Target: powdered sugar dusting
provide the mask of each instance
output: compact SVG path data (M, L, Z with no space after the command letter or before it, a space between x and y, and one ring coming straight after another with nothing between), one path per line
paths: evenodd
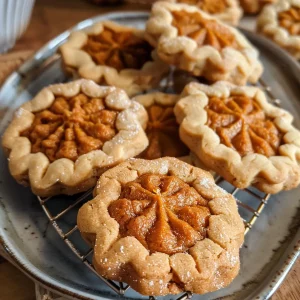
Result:
M149 281L149 286L154 286L154 282L153 281Z
M163 161L161 164L160 169L160 173L163 174L167 174L169 169L168 164L168 163Z
M227 194L227 193L224 189L219 186L216 186L215 189L223 193Z
M22 116L25 111L22 107L18 109L15 114L16 117L19 118Z
M212 186L212 184L211 179L210 181L207 177L203 177L199 182L200 185L207 189L211 188Z
M130 100L124 90L115 90L106 97L106 104L111 108L121 110L129 108L131 104L131 100Z
M141 110L141 106L138 102L134 101L132 101L131 105L130 109L131 107L132 112L136 113L137 112L140 110Z
M227 251L226 254L226 256L228 260L231 267L233 267L237 264L239 259L237 255L234 255Z

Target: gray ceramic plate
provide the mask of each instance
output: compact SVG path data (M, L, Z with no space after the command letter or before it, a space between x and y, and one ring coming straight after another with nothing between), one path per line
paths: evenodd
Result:
M31 193L29 189L19 186L11 177L8 172L6 159L0 149L0 240L8 254L18 267L30 277L44 286L70 298L81 299L121 299L118 295L113 292L79 261L48 223L45 215L37 200ZM299 245L300 233L299 229L300 217L299 206L300 188L291 191L279 194L271 198L263 213L247 236L245 244L241 251L242 264L240 274L228 288L203 296L195 295L193 299L215 299L223 297L230 299L265 299L269 298L281 282L299 255ZM29 100L43 87L51 83L67 81L61 70L59 56L55 54L57 48L69 35L69 31L62 34L50 42L38 52L16 72L9 77L0 91L0 109L3 117L0 121L0 133L2 134L10 119L15 108L25 101ZM272 88L275 95L282 100L282 106L294 113L296 126L300 129L300 67L294 60L269 41L248 32L246 36L261 50L261 58L265 66L265 72L263 78ZM84 21L77 25L71 30L76 30L90 26L95 22L105 19L112 19L124 24L139 27L143 27L147 17L147 13L121 13L107 15ZM127 299L147 299L129 289L125 295ZM162 299L174 299L171 297L166 297Z

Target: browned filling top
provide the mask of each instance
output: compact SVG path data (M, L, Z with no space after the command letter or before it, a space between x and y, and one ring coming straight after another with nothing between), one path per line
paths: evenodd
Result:
M108 209L109 213L120 225L120 235L123 237L132 236L138 239L151 253L156 252L160 252L171 254L187 251L191 247L198 241L205 238L209 220L210 211L207 205L207 201L199 195L195 189L175 176L166 176L151 174L145 174L135 180L124 185L119 199L111 203Z
M214 20L204 18L200 14L196 12L192 13L184 11L172 11L173 18L172 25L178 29L178 35L182 36L186 36L191 38L196 41L199 46L209 45L212 46L218 50L220 50L226 47L232 47L238 49L240 48L233 33L229 29L223 25Z
M117 132L115 125L116 118L118 113L106 108L103 99L97 98L90 98L83 94L79 94L71 98L66 98L61 96L57 97L49 108L36 113L31 127L22 132L21 136L28 137L32 144L31 149L32 153L42 152L48 157L51 162L60 158L67 158L75 161L79 156L94 150L101 149L104 143L114 137Z
M100 34L94 35L89 35L87 42L82 49L89 54L97 65L103 65L113 67L119 71L123 69L141 69L145 63L152 60L151 53L153 49L149 43L143 39L137 36L131 31L116 31L105 26L103 30Z
M270 4L271 4L277 1L278 0L241 0L239 1L241 6L246 13L258 13L265 5Z
M176 2L181 3L185 3L190 5L194 5L198 7L204 11L211 14L216 14L224 12L228 7L228 4L226 0L179 0Z
M146 131L149 141L149 145L145 151L141 155L142 158L149 159L154 159L166 156L175 157L179 157L183 156L188 155L189 151L188 149L179 138L179 127L176 121L176 118L173 111L174 106L161 106L156 104L151 106L147 109L149 118Z
M298 7L292 6L289 10L283 11L278 14L278 19L280 26L284 28L292 35L300 35L300 7Z
M246 96L241 96L235 95L228 98L211 97L207 106L206 109L208 116L207 125L213 129L219 136L222 144L236 150L243 156L253 153L257 153L269 157L277 154L282 141L282 134L278 129L271 118L267 117L264 112L256 101Z

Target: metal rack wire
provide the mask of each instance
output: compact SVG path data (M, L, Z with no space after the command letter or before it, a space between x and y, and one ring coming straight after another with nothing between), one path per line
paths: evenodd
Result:
M130 288L127 284L106 279L97 273L92 264L92 259L93 249L88 246L81 237L76 222L76 217L79 207L83 205L86 202L92 199L92 189L78 196L69 196L63 198L68 198L67 205L57 211L56 205L51 205L55 200L61 203L61 199L56 199L57 197L42 198L38 197L39 202L53 227L72 251L82 262L86 266L109 287L119 295L125 295L126 291ZM219 176L215 178L216 184L224 189L235 197L239 210L239 212L244 221L245 227L245 235L251 230L254 224L261 214L267 203L270 197L270 194L266 194L259 191L252 187L242 190L231 185ZM268 96L270 101L275 105L280 106L280 100L275 97L272 92L270 87L261 79L257 85L265 91ZM185 292L175 300L185 300L190 299L194 296L189 292ZM70 223L69 228L64 228L63 223ZM73 217L69 218L67 222L66 219L69 214L73 215ZM149 300L155 300L156 298L150 295ZM86 247L83 251L82 247L83 242ZM170 84L168 81L166 85ZM72 237L76 235L73 239Z

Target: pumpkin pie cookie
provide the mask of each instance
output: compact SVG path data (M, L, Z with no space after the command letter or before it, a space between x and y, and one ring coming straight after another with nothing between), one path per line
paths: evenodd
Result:
M207 13L212 15L218 19L229 24L234 25L238 25L239 22L242 16L242 10L239 4L238 0L170 0L170 2L180 3L184 3L190 5L195 6Z
M64 68L67 72L80 77L92 80L100 84L104 84L118 87L124 89L129 96L134 95L157 86L163 77L168 72L169 67L160 61L155 54L154 49L143 37L143 31L117 24L109 21L96 23L89 30L72 32L67 42L60 47Z
M131 159L105 172L100 178L94 192L95 198L87 203L78 211L78 227L84 239L90 243L94 248L93 264L97 272L106 278L119 281L124 281L141 294L148 295L159 295L176 294L186 290L199 294L210 292L226 286L235 278L239 270L239 250L244 240L244 225L238 213L236 202L233 196L217 186L209 173L185 163L175 158L161 158L154 160Z
M278 0L239 0L240 4L242 8L246 14L256 14L260 12L263 8L266 5L271 4L276 2Z
M182 99L176 104L174 112L180 125L180 137L208 168L215 171L235 186L239 188L245 188L252 185L267 193L276 193L282 190L288 190L296 187L300 182L300 155L300 132L292 125L293 117L286 111L269 104L263 91L256 87L239 87L226 82L218 82L211 86L194 83L189 84L182 94Z
M187 71L196 76L200 76L210 81L226 80L240 85L244 84L248 81L252 83L256 82L262 74L262 66L259 60L257 51L238 30L223 23L205 13L196 7L184 4L178 4L166 2L158 2L153 5L150 18L147 24L147 38L152 45L157 47L157 53L162 60L182 70Z
M257 29L258 31L271 39L280 46L285 49L293 55L296 59L300 59L300 0L280 0L275 4L266 6L258 18L257 23Z
M134 97L133 99L143 105L146 109L148 113L148 121L146 131L147 136L149 140L149 145L143 153L138 157L146 159L154 159L167 156L180 158L189 155L189 150L185 144L179 139L179 125L177 124L173 109L176 103L179 99L179 95L161 93L157 92Z
M73 194L84 191L94 186L101 173L106 169L124 160L139 154L148 146L148 140L141 125L145 126L148 118L145 109L138 103L130 100L123 90L112 87L99 86L92 81L82 79L71 83L53 85L45 88L30 101L23 104L17 111L11 123L4 134L2 144L9 158L9 167L11 175L20 183L24 185L30 185L33 192L38 195L44 197L59 194Z

